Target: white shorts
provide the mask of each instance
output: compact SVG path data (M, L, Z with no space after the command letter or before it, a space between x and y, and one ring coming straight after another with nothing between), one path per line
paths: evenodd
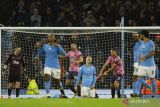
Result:
M86 87L82 86L81 89L81 96L84 97L90 97L95 98L95 89L92 89L91 91L90 87Z
M134 63L134 70L133 75L138 75L138 71L139 65L138 63Z
M60 79L61 71L60 69L51 68L47 67L45 67L44 70L44 74L48 74L53 76L51 77L54 77L56 79Z
M149 66L151 67L145 66L139 66L138 72L138 76L148 76L150 78L155 78L155 74L156 68L155 66Z

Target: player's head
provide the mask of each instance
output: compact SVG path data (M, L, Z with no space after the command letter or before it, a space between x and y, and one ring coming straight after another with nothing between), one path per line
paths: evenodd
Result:
M114 47L111 51L111 55L113 56L117 56L117 49L115 48Z
M54 42L55 40L55 36L53 34L49 34L48 37L48 41L50 42Z
M143 41L145 38L149 38L149 32L145 30L144 30L140 32L140 37Z
M134 41L138 41L140 38L138 33L136 33L132 34L132 36Z
M86 58L86 64L91 64L92 62L92 58L89 54Z
M76 43L72 43L71 46L71 50L76 50L77 48L77 44Z
M14 53L16 55L20 54L21 50L21 48L20 47L16 47Z

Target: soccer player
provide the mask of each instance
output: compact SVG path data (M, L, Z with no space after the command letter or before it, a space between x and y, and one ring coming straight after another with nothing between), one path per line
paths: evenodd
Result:
M61 45L56 43L55 40L55 36L51 34L48 37L48 39L49 43L47 44L45 44L41 47L43 48L38 48L38 55L41 56L44 54L45 54L45 58L44 71L45 83L45 87L47 95L47 97L50 97L50 93L51 77L52 74L52 77L54 77L56 84L59 86L60 90L62 96L66 96L65 95L62 84L60 80L61 71L60 70L60 66L58 58L58 55L66 56L66 52L64 50L61 46Z
M81 94L81 97L88 97L95 98L95 93L96 95L95 91L96 77L96 68L91 64L92 60L92 57L91 56L87 56L86 59L86 64L84 64L84 65L80 67L78 74L78 75L75 86L75 90L77 90L77 86L78 86L81 79L82 78Z
M111 56L109 56L106 62L103 66L100 72L100 73L97 78L98 79L104 75L106 76L108 73L108 72L113 71L113 75L111 81L111 90L112 98L115 98L115 91L117 91L118 98L122 97L121 96L120 91L120 81L122 77L124 74L124 70L121 58L117 55L117 51L116 49L112 49L111 52ZM111 69L110 67L107 71L104 71L105 69L108 65L111 65Z
M137 90L136 94L138 95L140 91L141 87L142 83L143 85L143 81L142 77L147 76L150 78L152 85L153 86L148 88L152 89L152 97L155 97L156 95L156 83L154 79L155 77L155 69L156 69L155 65L154 56L155 50L155 46L153 41L149 39L149 35L148 31L142 31L140 34L140 38L143 40L141 44L141 48L140 61L140 65L138 71L138 75L139 77L137 81L138 82L136 88L137 86ZM148 83L147 85L149 86Z
M24 71L25 71L25 67L24 58L22 54L21 53L21 48L17 47L13 53L9 55L8 59L6 61L4 66L4 70L8 69L7 68L8 64L10 64L9 68L9 72L8 83L9 81L8 88L8 98L12 97L11 96L12 88L13 90L14 86L15 84L16 91L16 95L17 99L19 97L20 89L21 76L22 70L22 66Z
M73 93L74 92L76 95L76 90L74 90L75 83L76 77L77 79L80 63L84 62L83 61L83 59L81 51L80 52L77 48L77 45L74 43L71 44L71 49L67 54L66 56L69 58L70 64L69 69L69 73L66 80L66 86L70 86L69 87ZM78 86L78 96L80 96L80 86Z
M139 35L140 34L133 34L133 39L135 43L134 45L133 52L133 57L134 63L133 67L134 65L134 70L132 78L133 84L133 94L131 94L131 96L135 96L136 90L136 83L138 76L138 70L139 64L140 50L141 41Z

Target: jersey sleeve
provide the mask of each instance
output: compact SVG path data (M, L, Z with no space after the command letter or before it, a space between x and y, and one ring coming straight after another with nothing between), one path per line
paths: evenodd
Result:
M118 57L115 62L116 65L121 65L122 63L122 61L120 57Z
M58 45L58 53L62 55L66 56L66 52L64 50L61 46L62 45Z
M44 54L45 46L44 44L43 47L38 48L37 51L37 55L40 57Z
M93 82L92 86L95 87L96 83L96 68L94 66L93 78Z
M105 64L106 65L111 63L111 57L108 57L108 58Z
M151 51L155 51L155 45L153 41L152 41L150 45L150 47Z

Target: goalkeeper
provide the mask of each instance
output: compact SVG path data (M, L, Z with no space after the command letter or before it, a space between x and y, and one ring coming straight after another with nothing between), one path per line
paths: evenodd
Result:
M17 47L13 53L9 55L9 56L6 62L5 63L4 67L3 68L5 71L7 68L8 64L10 65L9 68L9 72L8 83L9 81L8 88L8 98L10 98L12 90L15 84L16 92L16 97L19 97L20 89L21 76L22 70L22 66L23 68L23 70L26 71L25 67L24 58L22 54L21 53L21 48Z

